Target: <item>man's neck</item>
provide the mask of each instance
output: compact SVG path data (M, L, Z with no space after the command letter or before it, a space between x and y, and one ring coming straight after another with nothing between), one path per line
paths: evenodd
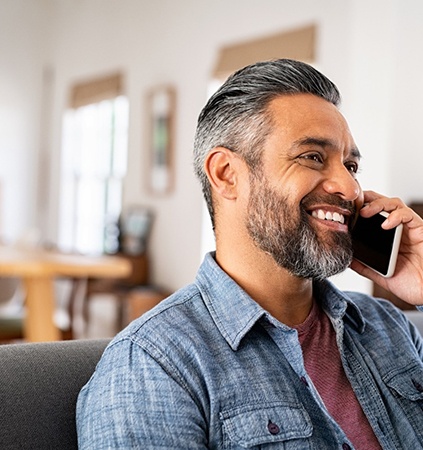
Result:
M239 251L241 247L237 247L232 244L227 249L222 245L217 244L216 260L220 267L240 285L250 296L254 300L278 320L288 326L298 325L306 319L311 309L313 297L312 281L295 277L286 270L278 266L271 256L254 247L244 247L244 251Z

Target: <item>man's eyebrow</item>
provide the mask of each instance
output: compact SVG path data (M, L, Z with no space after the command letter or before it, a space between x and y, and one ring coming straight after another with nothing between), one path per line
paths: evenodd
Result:
M336 147L335 143L330 139L315 137L310 137L309 136L296 140L293 145L297 147L303 146L312 145L323 147ZM357 147L352 147L350 150L350 156L359 159L361 159L362 156L360 152Z
M357 147L353 147L351 150L351 156L356 158L361 160L362 156L360 152Z

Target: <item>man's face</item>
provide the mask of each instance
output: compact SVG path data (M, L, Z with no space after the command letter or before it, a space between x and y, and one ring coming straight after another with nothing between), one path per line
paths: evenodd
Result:
M352 258L352 249L349 229L356 213L362 205L362 192L356 178L359 161L359 155L345 120L335 106L324 100L308 94L278 97L269 106L273 116L273 130L265 144L262 156L261 170L250 173L250 188L246 224L249 234L261 250L269 253L278 264L296 276L304 278L322 279L340 272L348 267Z

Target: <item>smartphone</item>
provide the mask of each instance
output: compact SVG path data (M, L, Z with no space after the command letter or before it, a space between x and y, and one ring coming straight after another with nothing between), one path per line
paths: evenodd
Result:
M353 249L354 257L365 265L387 278L393 276L395 270L398 252L402 234L403 225L401 224L394 229L384 230L381 226L389 214L385 212L381 212L369 218L358 217L352 231Z

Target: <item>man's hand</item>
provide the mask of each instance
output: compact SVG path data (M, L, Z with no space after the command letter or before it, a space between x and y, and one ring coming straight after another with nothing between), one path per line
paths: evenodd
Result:
M381 225L385 229L390 229L395 227L401 223L403 224L403 232L394 276L390 278L385 278L354 259L351 265L351 269L373 281L385 289L391 292L406 302L413 305L423 305L423 219L410 208L405 205L400 199L385 197L372 191L364 191L364 200L366 204L360 211L360 215L366 218L370 217L382 211L389 213L389 218Z

